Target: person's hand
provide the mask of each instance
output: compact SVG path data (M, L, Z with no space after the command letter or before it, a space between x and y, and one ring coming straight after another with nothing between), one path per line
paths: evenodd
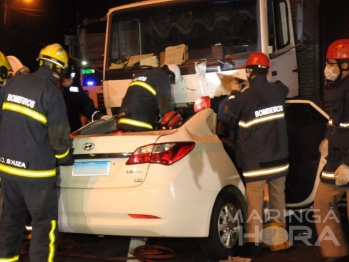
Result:
M343 164L341 164L336 170L334 174L335 178L335 184L338 186L346 185L349 181L349 167L347 165Z
M319 146L319 150L320 154L324 156L325 158L328 154L328 140L325 138L326 139L322 140Z
M65 158L57 160L57 165L60 166L70 166L74 164L74 160L73 155L74 148L71 148L69 151L68 155Z
M105 115L104 115L99 119L104 120L108 120L110 117L111 116Z

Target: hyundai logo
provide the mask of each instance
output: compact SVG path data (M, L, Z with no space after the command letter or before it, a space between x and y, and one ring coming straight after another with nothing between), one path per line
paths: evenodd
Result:
M85 143L84 145L83 143L83 148L85 151L89 151L93 149L95 146L93 143Z

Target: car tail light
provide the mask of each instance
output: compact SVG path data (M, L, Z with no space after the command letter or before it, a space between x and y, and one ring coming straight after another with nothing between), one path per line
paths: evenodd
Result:
M148 163L156 163L164 165L170 165L178 161L187 155L194 148L195 144L194 142L172 142L174 143L169 143L153 144L144 146L137 149L128 160L125 165L130 165Z

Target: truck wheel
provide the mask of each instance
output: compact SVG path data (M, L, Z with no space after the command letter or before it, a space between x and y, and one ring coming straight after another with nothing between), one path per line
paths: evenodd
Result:
M242 246L243 234L243 217L242 206L234 195L231 193L223 191L218 196L215 202L211 216L209 235L207 238L200 239L201 248L208 258L217 258L224 259L235 254L238 248L240 240Z

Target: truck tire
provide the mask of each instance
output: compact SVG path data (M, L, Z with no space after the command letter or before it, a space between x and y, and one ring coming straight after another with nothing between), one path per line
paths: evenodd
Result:
M209 237L200 239L200 244L203 251L208 258L213 258L226 259L236 253L239 246L239 241L241 246L243 243L243 217L242 206L237 197L232 193L223 190L217 197L212 211L210 223Z

